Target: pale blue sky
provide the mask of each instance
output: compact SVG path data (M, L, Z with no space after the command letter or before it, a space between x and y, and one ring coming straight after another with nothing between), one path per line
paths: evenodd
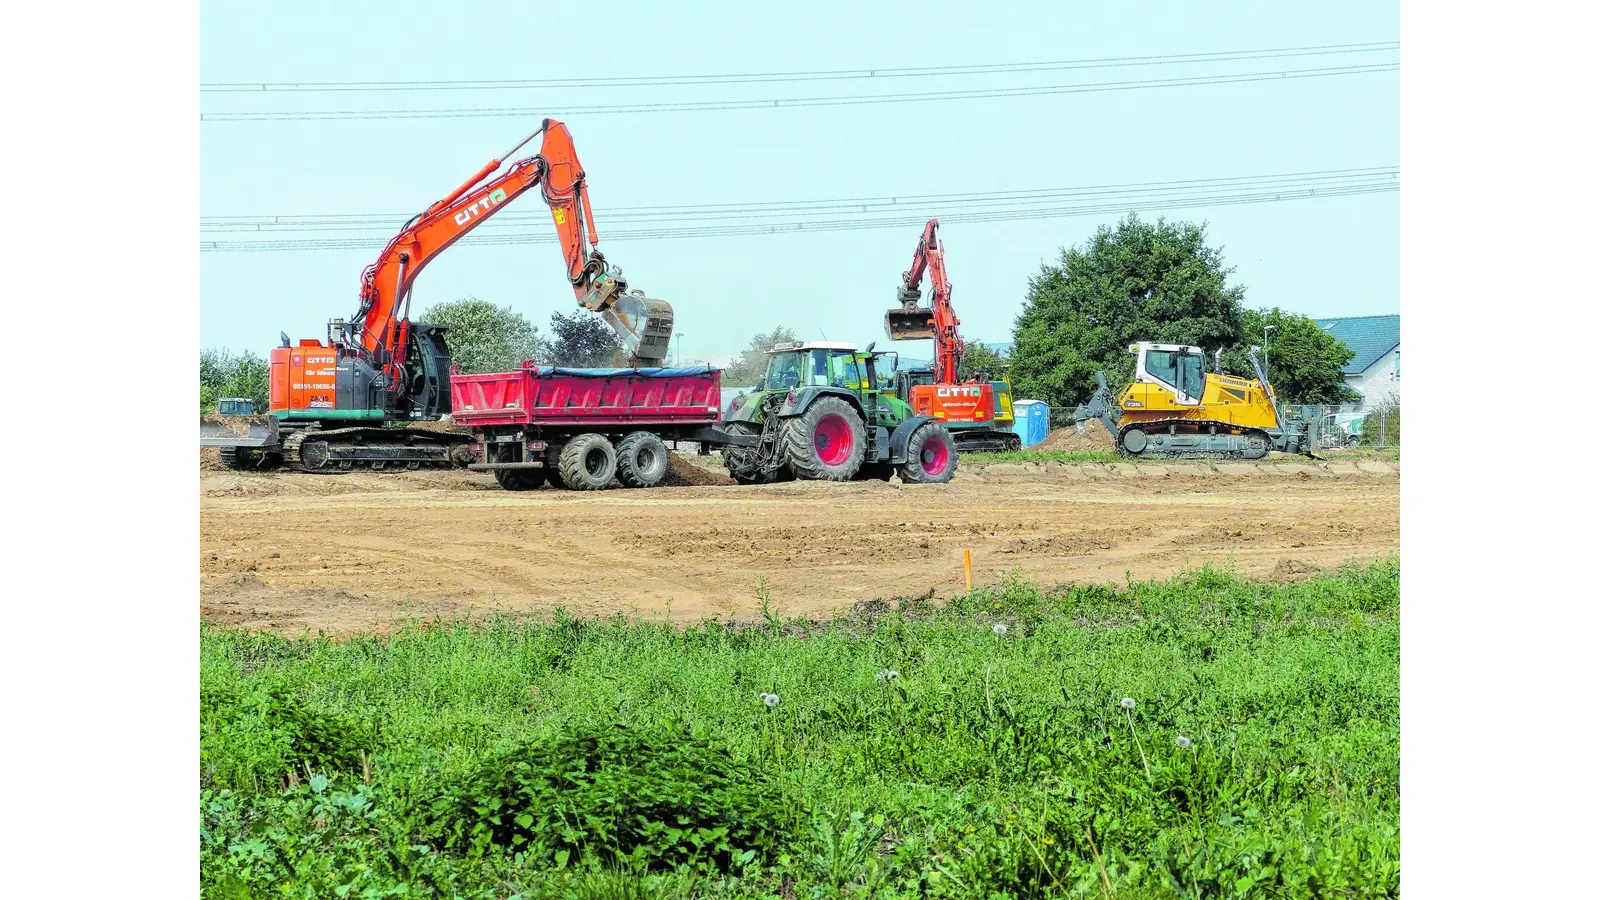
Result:
M882 342L882 316L909 261L920 228L646 241L607 241L607 208L1034 189L1399 165L1398 75L1394 72L1274 82L901 104L564 117L589 176L603 248L636 287L674 304L685 357L737 351L755 331L786 323L810 337ZM207 2L202 6L201 82L557 78L926 66L1141 56L1399 40L1398 4L990 3L609 3L486 5L344 2ZM427 206L539 123L517 118L206 122L201 125L201 215L407 214ZM1273 305L1319 317L1398 312L1399 194L1384 194L1174 211L1172 218L1205 220L1252 305ZM553 108L620 103L948 90L1139 79L1374 61L1310 61L916 79L883 86L855 81L771 85L299 95L204 94L201 111L483 107ZM379 253L387 236L369 232L372 246L349 250L201 253L202 344L265 351L283 330L293 338L322 336L326 320L354 313L359 272ZM1008 341L1030 273L1117 216L946 225L943 230L957 311L969 340ZM514 307L544 329L552 311L576 309L555 245L452 247L418 281L413 308L468 295ZM513 209L540 212L542 201L528 194ZM924 341L897 347L907 356L926 356Z

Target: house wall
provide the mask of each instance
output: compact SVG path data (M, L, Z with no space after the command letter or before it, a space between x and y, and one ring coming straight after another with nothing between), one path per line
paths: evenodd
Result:
M1397 358L1400 348L1397 346L1359 374L1346 376L1346 381L1349 386L1363 394L1365 408L1370 409L1387 401L1398 403L1400 394L1400 383L1396 375Z

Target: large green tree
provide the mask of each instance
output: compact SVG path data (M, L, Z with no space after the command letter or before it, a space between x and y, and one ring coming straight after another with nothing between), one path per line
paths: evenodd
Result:
M217 401L224 398L240 398L252 400L258 413L264 413L268 405L268 365L266 360L251 352L237 354L225 349L202 349L200 356L200 405L202 413L215 413Z
M766 352L772 345L796 340L795 332L791 329L783 326L778 326L770 331L758 333L752 337L747 347L734 362L725 369L723 375L723 383L732 386L752 386L766 372L767 358Z
M1017 396L1038 399L1062 406L1084 402L1094 390L1096 370L1104 369L1113 384L1125 382L1135 366L1126 346L1140 340L1198 345L1210 351L1235 345L1243 333L1242 286L1227 283L1232 269L1224 266L1221 252L1207 245L1203 226L1160 219L1151 224L1131 214L1113 228L1102 226L1085 246L1063 249L1058 265L1045 265L1029 282L1026 304L1015 325L1010 374Z
M1255 377L1247 353L1248 347L1261 346L1265 326L1274 326L1266 340L1268 377L1280 402L1302 404L1336 404L1356 401L1359 396L1344 383L1342 369L1355 355L1342 341L1320 328L1308 317L1273 308L1264 310L1245 310L1243 314L1244 334L1241 343L1223 353L1223 366L1226 372L1246 377Z
M979 342L967 342L959 368L958 379L963 382L974 378L977 373L982 372L993 378L1005 376L1010 368L1011 360Z
M464 373L473 374L514 370L526 359L543 360L550 350L535 325L510 308L469 297L431 306L422 313L420 321L449 327L445 336L453 362L460 365Z

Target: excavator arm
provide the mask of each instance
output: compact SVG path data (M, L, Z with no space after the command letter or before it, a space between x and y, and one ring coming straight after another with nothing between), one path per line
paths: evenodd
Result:
M565 125L547 118L539 128L499 157L490 161L457 189L410 220L362 275L359 310L342 337L347 347L358 347L382 368L389 391L403 390L403 370L410 338L409 304L412 284L429 262L522 194L537 186L551 210L566 264L568 277L580 306L599 313L617 333L632 363L655 366L666 356L672 327L672 310L669 304L628 293L625 280L594 246L598 243L584 172ZM545 136L539 154L516 161L497 176L506 159L541 133Z
M950 302L951 286L945 269L942 243L938 238L939 221L935 218L929 220L915 250L911 268L904 273L897 295L900 306L886 311L885 329L891 340L933 339L935 343L934 378L937 383L955 383L965 348L959 333L959 321ZM931 307L919 306L923 276L928 276L932 286Z

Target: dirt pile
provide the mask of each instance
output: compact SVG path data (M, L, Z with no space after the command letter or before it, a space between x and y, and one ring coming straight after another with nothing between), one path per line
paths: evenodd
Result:
M223 464L220 457L220 447L200 447L200 471L228 471L228 467Z
M1079 433L1078 427L1072 426L1056 429L1041 442L1028 449L1051 451L1116 450L1115 436L1110 433L1100 419L1094 418L1082 423L1083 433Z
M671 486L713 486L734 484L731 478L724 473L700 466L679 454L673 454L670 458L665 484Z

